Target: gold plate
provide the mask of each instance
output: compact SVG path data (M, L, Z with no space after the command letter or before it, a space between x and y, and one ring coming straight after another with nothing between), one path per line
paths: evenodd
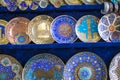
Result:
M37 44L44 44L53 43L54 41L50 33L50 26L53 20L53 18L49 16L45 15L41 15L39 16L38 16L31 20L29 24L28 30L28 34L32 41Z
M82 4L82 1L80 0L65 0L65 2L69 5L75 5Z
M14 18L8 22L5 32L5 34L7 38L10 42L12 44L27 44L31 42L31 41L28 35L27 36L28 28L28 23L31 21L29 19L22 17L18 17Z
M6 37L5 36L5 28L8 22L4 20L1 20L0 18L0 44L8 44L8 41Z

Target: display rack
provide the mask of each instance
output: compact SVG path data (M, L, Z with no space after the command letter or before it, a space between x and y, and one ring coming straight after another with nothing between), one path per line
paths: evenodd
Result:
M114 43L106 42L102 41L102 40L96 43L85 43L78 40L77 42L69 44L60 44L56 43L50 44L33 44L33 43L25 45L13 45L9 44L5 45L0 45L0 53L2 53L10 55L14 57L24 66L27 61L32 57L37 54L42 53L50 53L55 55L61 58L65 63L74 55L79 52L86 51L94 52L95 53L101 57L105 62L107 65L107 66L109 70L109 66L112 59L119 51L120 53L120 43ZM0 7L0 18L8 21L13 18L15 17L22 16L31 19L38 15L44 14L52 16L54 18L60 15L68 15L72 16L78 20L81 17L85 15L94 15L100 18L100 17L104 16L99 12L104 8L103 4L101 5L82 5L72 6L66 5L59 8L55 8L51 5L50 5L46 8L45 9L39 8L37 10L33 11L29 9L25 10L27 11L22 11L18 9L16 11L12 12L8 12L8 10L4 7Z

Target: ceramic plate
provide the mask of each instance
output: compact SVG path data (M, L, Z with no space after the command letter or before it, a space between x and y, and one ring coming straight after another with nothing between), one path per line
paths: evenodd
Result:
M17 60L10 56L6 55L0 54L0 80L22 80L22 70L23 70L21 65Z
M120 16L113 13L109 14L107 14L102 17L99 22L98 29L99 33L103 40L104 40L108 42L120 42Z
M95 4L96 2L96 0L82 0L83 3L88 4Z
M23 72L22 76L23 80L63 80L63 76L64 64L62 61L62 60L55 56L50 54L41 54L37 55L30 59L25 66Z
M19 3L18 1L18 6L20 10L26 10L28 7L27 3L24 1L20 1Z
M61 43L72 43L76 41L77 40L77 36L75 32L75 28L76 20L72 17L67 15L63 15L61 16L57 16L59 17L55 18L51 25L51 29L50 29L52 36L56 42Z
M116 55L113 59L110 65L109 72L110 80L120 80L120 53Z
M17 17L15 18L14 18L8 22L6 30L5 29L5 34L7 38L10 42L10 43L15 44L27 44L31 42L31 39L30 41L28 34L27 36L28 28L28 23L30 22L27 18L21 17Z
M78 0L65 0L65 2L69 5L75 5L82 4L82 1Z
M84 42L96 42L100 40L101 39L98 32L98 25L99 19L96 17L92 15L87 15L85 16L84 16L78 20L77 25L76 23L76 27L75 30L76 28L76 33L79 39Z
M8 22L4 20L1 20L0 18L0 44L7 44L8 42L7 38L5 36L5 29Z
M40 0L39 5L41 8L46 8L48 6L49 2L48 0Z
M110 0L114 3L120 2L120 0Z
M102 59L93 53L89 52L81 52L77 54L72 57L67 63L64 70L64 80L107 80L107 69L105 64Z
M60 6L64 5L64 1L62 0L49 0L51 3L52 4L57 8L62 7Z
M100 4L104 3L106 1L102 0L96 0L97 3Z
M28 33L32 41L37 44L44 44L53 43L54 41L50 33L50 26L53 20L53 18L49 16L45 15L41 15L36 17L30 21L28 29Z
M33 1L32 1L30 5L29 3L29 7L31 10L35 10L38 9L39 6L38 3L37 3Z

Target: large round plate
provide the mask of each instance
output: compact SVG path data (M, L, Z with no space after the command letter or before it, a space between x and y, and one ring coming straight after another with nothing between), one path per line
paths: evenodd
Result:
M64 80L107 80L107 69L105 64L102 59L93 53L89 52L83 52L79 53L73 56L67 63L64 70Z
M0 54L0 80L22 80L22 71L23 69L21 65L17 60L10 56L6 55Z
M58 17L54 19L51 25L51 29L50 29L52 36L56 42L61 43L72 43L76 41L77 40L77 36L75 32L75 27L76 21L73 17L66 15L61 15L63 16L58 16Z
M64 62L63 64L62 60L55 56L50 54L41 54L37 55L30 59L25 66L23 70L23 72L22 76L23 80L63 80Z
M99 33L103 40L105 40L107 42L120 42L120 16L113 13L109 14L107 14L102 17L99 22L98 29Z
M99 19L96 17L92 15L88 15L84 16L77 21L79 22L77 22L75 30L76 30L76 33L79 39L84 42L96 42L100 40L101 39L98 32L98 25Z
M120 53L116 55L113 59L110 65L109 72L110 80L120 80Z
M5 35L5 29L8 22L4 20L1 20L0 18L0 44L7 44L8 42L8 41Z
M82 1L80 0L65 0L65 2L69 5L75 5L82 4Z
M10 43L15 44L26 44L30 43L31 39L30 41L28 34L27 36L28 28L28 23L30 22L27 18L21 17L18 17L14 18L8 22L5 32L5 34L7 38L10 42Z
M53 43L54 41L50 33L50 26L53 20L53 18L49 16L45 15L41 15L36 17L30 21L28 29L28 33L32 41L37 44L42 44Z

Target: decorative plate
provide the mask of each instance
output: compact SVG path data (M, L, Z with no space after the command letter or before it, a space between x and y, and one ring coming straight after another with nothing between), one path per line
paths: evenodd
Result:
M116 14L112 13L111 14L107 14L102 17L99 22L98 29L99 33L103 40L107 41L108 42L120 42L120 16Z
M49 0L51 3L52 4L57 8L62 7L60 6L64 5L64 0Z
M65 2L69 5L75 5L82 4L82 1L80 0L65 0Z
M28 33L32 41L37 44L44 44L53 43L54 41L50 33L50 26L53 20L53 18L49 16L45 15L41 15L36 17L30 21L28 29Z
M5 29L8 22L4 20L1 20L0 18L0 44L8 44L8 41L6 37L5 36Z
M76 21L73 17L66 15L61 15L63 16L58 16L58 17L54 19L51 25L51 29L50 29L52 36L56 42L61 43L72 43L76 41L77 40L77 36L75 32L75 27Z
M49 2L48 0L40 0L39 5L41 8L46 8L48 6Z
M19 3L18 1L18 6L20 10L26 10L28 7L27 3L24 1L20 1Z
M110 0L114 3L120 2L120 0Z
M0 0L0 4L3 6L7 6L6 5L4 1L5 0Z
M13 3L6 5L6 6L9 11L13 11L17 10L17 5L14 3Z
M5 34L7 38L10 42L10 43L15 44L27 44L31 42L31 39L30 41L28 34L27 36L28 28L28 23L30 22L27 18L21 17L17 17L15 18L14 18L8 22L6 30L5 29Z
M98 25L99 19L96 17L92 15L88 15L84 16L77 21L79 22L77 22L75 30L76 30L76 33L79 39L84 42L96 42L100 40L101 39L98 32Z
M113 59L110 65L109 72L110 80L120 80L120 53L116 55Z
M79 53L73 56L67 63L64 70L64 80L107 80L107 69L105 64L102 59L93 53L89 52L83 52Z
M22 80L22 71L23 69L20 63L14 58L10 56L6 55L0 54L0 80Z
M81 0L83 3L88 4L96 4L96 0Z
M38 55L37 55L30 59L25 66L23 70L22 79L23 80L63 80L64 62L63 64L62 60L55 56L50 54L40 54Z
M34 10L38 9L39 5L38 7L38 3L37 3L33 1L32 1L30 5L29 4L29 8L32 10Z
M96 0L97 3L100 4L104 3L106 1L104 0Z

